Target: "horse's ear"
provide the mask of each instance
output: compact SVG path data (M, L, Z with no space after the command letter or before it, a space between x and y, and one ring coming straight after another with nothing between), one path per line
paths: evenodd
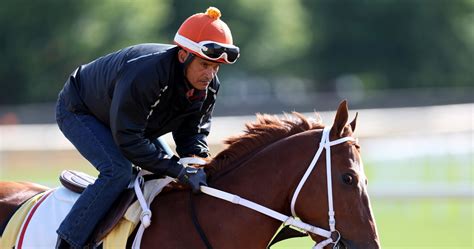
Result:
M357 111L356 114L353 120L353 121L350 122L350 125L353 133L355 130L357 121L358 113Z
M330 134L331 137L342 137L342 133L346 124L348 120L348 110L347 101L343 100L340 104L336 113L336 117L335 118L334 123L331 129Z

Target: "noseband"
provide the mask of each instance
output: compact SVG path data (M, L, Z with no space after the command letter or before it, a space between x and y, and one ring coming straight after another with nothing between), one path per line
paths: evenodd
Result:
M314 246L313 249L321 249L328 244L332 244L336 247L341 237L340 233L336 230L335 225L336 224L334 208L333 207L333 196L331 170L331 153L330 148L335 145L350 141L357 141L352 137L345 137L332 141L329 138L331 127L326 127L323 131L319 147L308 168L299 183L293 195L291 202L291 208L292 216L287 216L263 206L240 197L229 193L205 186L201 186L201 191L206 194L240 205L247 207L256 211L284 222L284 224L293 226L305 231L328 238ZM328 200L329 231L306 223L298 219L296 219L295 204L301 190L315 166L324 149L326 150L326 163Z

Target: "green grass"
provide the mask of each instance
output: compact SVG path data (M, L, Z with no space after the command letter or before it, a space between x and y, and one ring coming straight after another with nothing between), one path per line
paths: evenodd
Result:
M469 154L453 155L423 156L414 158L393 160L374 161L364 160L365 172L370 182L396 182L400 181L407 182L436 183L454 184L462 182L464 183L468 182L474 185L474 166L473 162L474 154L468 153Z
M473 242L474 232L473 228L474 220L474 200L412 200L377 202L374 203L375 214L380 232L382 244L387 248L473 248Z
M0 180L5 181L27 181L34 182L53 187L59 184L58 176L62 170L69 169L78 170L93 175L97 175L97 172L93 166L77 152L74 151L62 152L53 151L48 153L42 152L13 152L0 154Z
M379 200L374 200L372 203L378 227L382 248L387 249L413 249L417 248L430 249L470 249L474 248L474 232L473 228L474 220L474 200L401 200L397 201ZM274 247L274 249L308 249L315 244L307 238L300 239L292 239L281 243Z

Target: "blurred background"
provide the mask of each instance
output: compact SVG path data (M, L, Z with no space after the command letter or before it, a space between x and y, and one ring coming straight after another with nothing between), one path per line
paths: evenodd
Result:
M359 138L369 181L369 190L383 248L474 248L474 124L474 0L317 0L246 0L224 1L144 0L61 1L3 0L0 6L0 53L2 60L0 67L0 180L35 181L52 187L58 185L57 176L62 169L69 168L96 174L92 168L74 149L56 128L54 116L54 102L68 75L78 66L106 54L136 43L171 43L176 31L185 18L210 6L217 6L233 33L234 41L241 49L241 58L233 66L222 66L220 72L222 85L214 116L213 130L209 140L213 155L225 148L222 142L226 137L241 133L245 123L255 120L254 114L260 112L280 115L284 112L298 111L310 116L319 111L325 124L331 125L338 103L343 99L348 99L352 117L359 111L359 120L356 134ZM309 248L313 245L309 239L297 239L280 244L277 248Z

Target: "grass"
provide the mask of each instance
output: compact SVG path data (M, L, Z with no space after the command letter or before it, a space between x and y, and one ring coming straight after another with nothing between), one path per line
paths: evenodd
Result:
M380 200L374 200L372 203L378 227L382 248L388 249L474 249L474 232L473 228L474 220L474 200L400 200L396 201ZM306 238L300 239L291 239L276 246L272 249L307 249L314 245L310 240Z

